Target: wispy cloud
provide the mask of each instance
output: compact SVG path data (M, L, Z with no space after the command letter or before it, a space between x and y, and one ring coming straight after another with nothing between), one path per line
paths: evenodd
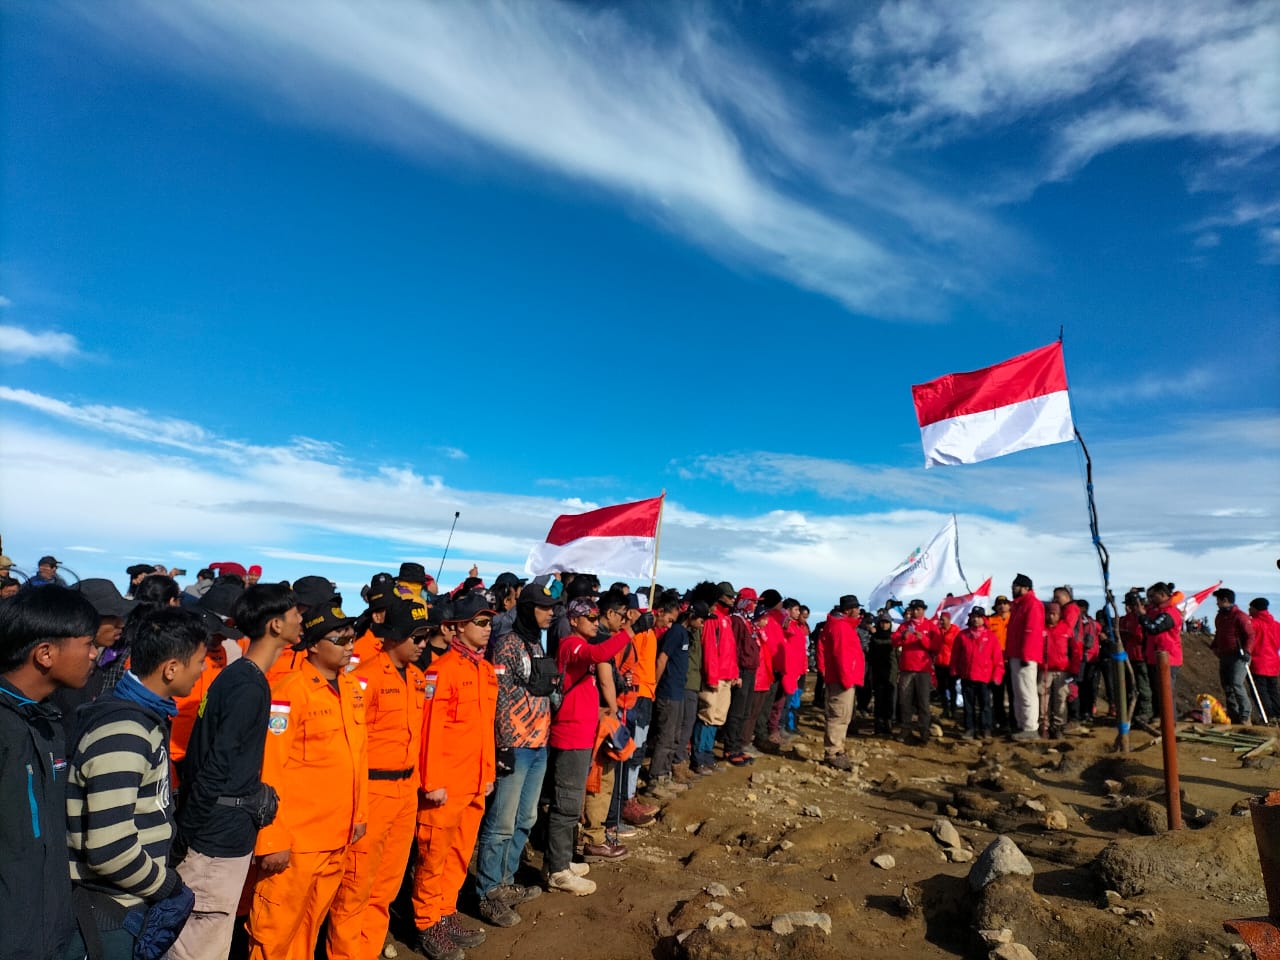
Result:
M34 359L44 359L63 361L75 358L82 353L77 338L70 334L50 331L32 332L13 325L0 325L0 361L11 362L21 362ZM8 306L7 300L0 306Z
M195 0L179 7L157 0L135 0L128 16L87 6L80 10L123 43L137 44L178 68L229 79L259 102L264 93L285 99L309 121L392 143L431 164L458 153L497 170L492 151L619 195L648 217L724 258L748 264L835 299L857 312L921 317L941 312L947 295L977 283L975 263L1010 257L1014 244L985 216L894 170L892 163L850 162L847 143L826 137L806 98L767 68L703 10L691 9L659 29L628 19L626 9L564 3L396 3L335 0L322 5Z

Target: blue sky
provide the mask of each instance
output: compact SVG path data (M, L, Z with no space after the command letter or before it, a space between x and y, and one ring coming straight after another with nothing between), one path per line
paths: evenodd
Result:
M840 592L864 592L956 511L969 581L1019 572L1096 592L1099 576L1086 529L1080 452L1068 444L964 468L924 471L909 385L1042 346L1063 330L1076 420L1094 455L1102 529L1119 587L1166 578L1193 589L1223 578L1244 592L1280 595L1280 353L1280 9L1271 4L1035 2L701 5L130 2L6 5L0 17L0 161L0 533L20 566L52 551L82 575L115 576L137 558L195 567L220 558L263 563L269 578L321 573L349 586L406 558L436 565L455 510L461 513L444 578L517 567L557 513L669 491L659 579L684 585L708 575L782 589L823 607Z

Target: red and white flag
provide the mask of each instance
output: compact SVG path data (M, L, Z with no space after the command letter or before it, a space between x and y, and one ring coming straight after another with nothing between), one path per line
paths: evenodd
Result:
M1195 612L1214 591L1221 587L1222 580L1186 598L1180 606L1184 620L1193 616Z
M604 507L584 514L562 515L556 518L545 542L534 547L526 563L526 572L533 576L554 572L588 572L623 578L653 579L656 560L657 537L664 497Z
M911 388L921 432L927 467L980 462L1021 450L1073 440L1074 434L1061 341L977 371L950 374Z
M971 593L960 596L950 596L943 599L939 604L933 616L935 622L944 611L950 614L952 623L957 624L963 627L967 626L968 616L971 609L976 606L981 606L990 614L989 600L991 594L992 578L988 577L984 583L976 590Z

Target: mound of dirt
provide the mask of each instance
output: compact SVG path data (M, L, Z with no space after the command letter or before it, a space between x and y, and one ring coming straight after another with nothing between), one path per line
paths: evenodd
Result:
M1093 866L1104 889L1114 890L1127 898L1150 892L1192 889L1223 898L1252 898L1263 885L1251 821L1246 817L1223 817L1201 830L1172 831L1162 835L1113 841L1104 848Z

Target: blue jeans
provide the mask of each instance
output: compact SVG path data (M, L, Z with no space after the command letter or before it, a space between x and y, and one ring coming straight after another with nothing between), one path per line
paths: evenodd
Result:
M547 764L547 747L537 748L514 748L514 772L497 780L492 795L488 798L477 841L476 891L482 899L496 887L512 883L531 829L536 821L539 800Z

